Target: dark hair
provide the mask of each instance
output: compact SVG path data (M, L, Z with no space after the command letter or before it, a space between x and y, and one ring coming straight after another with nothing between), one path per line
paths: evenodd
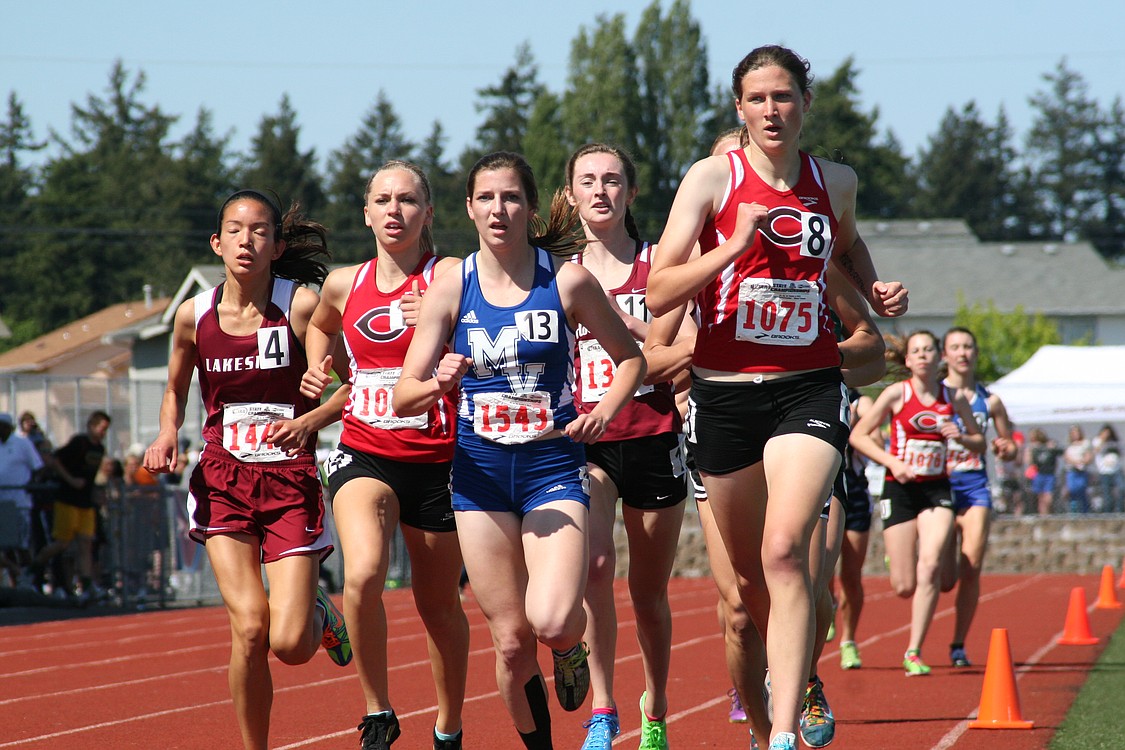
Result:
M570 157L567 162L565 179L568 186L572 185L574 177L574 171L577 161L584 156L596 153L606 153L616 158L621 162L628 188L637 187L637 171L634 161L625 150L619 147L603 143L594 142L585 144L577 149ZM640 235L634 217L627 205L624 220L624 225L628 236L635 240L640 241Z
M94 410L88 417L86 424L88 428L100 421L104 421L108 424L112 424L112 418L106 411L100 410Z
M580 224L576 209L570 206L562 189L558 190L553 194L547 222L538 215L539 195L532 169L524 157L516 152L498 151L481 157L469 171L466 183L466 196L471 200L475 185L475 179L480 172L512 169L518 176L531 212L527 228L529 245L539 247L552 254L566 256L573 255L584 241L576 235Z
M977 345L976 335L968 328L961 326L953 326L945 332L941 340L941 344L943 351L946 347L946 343L948 338L951 334L960 333L966 334L972 339L974 347Z
M419 166L404 160L389 160L379 167L368 180L364 192L364 204L367 202L373 182L380 173L393 169L407 171L414 175L422 186L422 190L427 204L433 206L431 186L425 173ZM433 253L435 248L431 226L427 224L423 227L419 241L419 245L424 253Z
M908 343L911 338L920 335L928 336L936 347L940 340L928 329L916 329L903 336L889 334L884 337L886 345L885 356L889 372L893 373L898 377L909 375L909 370L905 364Z
M260 191L249 189L241 189L232 194L223 202L218 215L220 228L227 207L238 200L253 200L268 208L274 220L275 240L286 242L285 252L271 264L271 275L301 283L321 285L326 278L328 270L325 262L318 257L330 258L327 242L327 230L324 226L305 217L301 212L299 202L294 202L283 216L280 211L279 203Z
M779 45L766 45L754 49L741 60L735 67L732 74L732 90L737 100L742 97L742 80L749 71L769 66L777 66L789 72L802 94L809 90L813 79L808 61L798 55L790 49Z

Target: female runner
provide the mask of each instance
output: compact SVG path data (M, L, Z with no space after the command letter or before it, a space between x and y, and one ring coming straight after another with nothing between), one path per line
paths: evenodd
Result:
M886 467L886 481L880 506L886 552L889 558L891 586L900 597L913 597L909 643L902 663L907 676L929 675L930 667L923 662L920 654L940 593L942 555L954 526L953 498L946 466L947 441L954 440L970 452L981 453L985 448L984 438L963 395L940 384L938 341L929 331L919 331L907 336L902 350L897 353L911 377L887 387L855 425L849 442L858 452ZM873 437L873 432L889 418L892 426L889 450Z
M813 587L807 558L812 534L837 472L847 436L846 397L839 368L840 357L823 298L823 274L831 259L881 315L904 313L907 293L898 283L879 283L866 247L855 230L855 173L848 167L812 158L798 149L801 125L812 100L807 62L786 48L772 46L755 49L736 66L731 80L738 112L749 135L744 149L703 159L689 170L677 193L649 282L647 305L658 316L698 295L703 318L693 359L692 411L697 442L696 460L745 602L751 611L762 630L771 634L767 641L775 708L770 750L794 748L814 640ZM697 239L702 253L690 259ZM769 589L768 600L755 594Z
M584 443L595 442L642 382L646 368L638 347L590 272L564 259L574 253L574 217L561 194L555 197L547 226L535 219L539 195L531 169L522 155L498 151L481 158L468 173L466 208L479 233L479 250L464 260L459 271L437 277L424 299L417 328L394 393L393 408L402 417L425 412L459 383L460 391L452 480L453 506L467 572L494 639L498 688L524 745L535 750L552 747L544 683L536 658L537 640L552 648L555 662L555 692L565 710L578 710L589 688L589 671L581 638L587 624L582 602L588 567L588 495ZM588 413L576 414L572 392L575 332L581 324L595 335L617 367L615 378L600 403Z
M668 747L664 717L668 711L667 684L671 653L672 618L666 590L677 550L687 488L687 475L680 442L681 424L670 375L689 364L686 347L678 358L670 347L646 348L649 376L598 441L585 448L590 480L590 567L585 596L587 623L585 639L590 649L592 713L583 750L608 750L620 727L613 689L617 628L613 586L616 564L613 533L618 497L622 502L622 513L629 546L629 585L645 677L645 689L641 696L641 750L663 750ZM643 305L647 279L655 247L641 240L628 207L636 196L636 169L629 155L616 147L595 143L582 146L567 160L566 195L582 221L587 243L575 260L593 274L637 342L645 342L650 326L664 325L667 321L654 322ZM613 381L616 369L600 343L591 333L579 331L576 362L576 404L580 414L594 409Z
M955 528L950 553L951 570L955 571L957 589L954 633L950 648L950 662L956 668L970 667L964 644L977 607L980 593L980 577L987 547L992 507L992 494L983 454L971 451L954 442L948 445L947 464L951 486L954 493ZM1018 447L1012 436L1012 426L1002 401L977 380L976 367L979 353L975 337L971 331L962 327L953 327L943 335L943 357L948 369L943 385L959 392L969 404L978 427L983 435L991 422L998 436L991 443L992 450L1000 461L1010 461L1018 455Z
M333 549L323 523L324 505L315 459L316 430L335 420L342 402L335 398L322 405L300 394L300 378L308 367L302 341L319 297L299 284L323 282L327 269L318 256L327 254L324 228L300 216L295 205L283 216L275 201L255 190L240 190L223 201L211 247L225 265L225 282L182 303L175 314L167 389L161 406L159 435L145 453L144 467L152 472L168 472L178 465L179 439L193 370L198 369L200 388L207 415L203 430L205 445L190 481L189 534L204 545L230 619L232 642L228 679L245 749L266 750L273 691L268 658L271 653L287 665L307 663L321 644L341 667L352 659L343 618L318 586L319 564ZM269 582L268 596L262 581L262 564Z
M318 397L332 380L326 371L337 336L342 335L351 380L340 444L326 462L336 524L344 555L344 609L367 709L360 725L362 750L385 750L401 732L388 694L387 619L382 599L395 527L400 526L412 565L411 589L426 632L438 707L434 731L434 750L455 750L461 747L461 712L465 692L468 655L468 625L460 601L458 583L462 564L448 488L455 403L450 393L422 416L398 417L389 407L405 354L412 337L419 301L434 277L459 262L454 258L436 258L430 233L433 212L429 182L418 166L393 160L378 168L365 188L364 218L374 235L376 255L371 261L330 272L309 328L307 347L312 366L304 379L303 393Z

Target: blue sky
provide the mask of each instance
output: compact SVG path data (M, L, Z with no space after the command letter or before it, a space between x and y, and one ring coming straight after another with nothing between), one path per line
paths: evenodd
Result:
M58 2L6 2L2 13L6 44L0 50L0 95L16 91L40 139L52 128L69 136L71 104L83 104L89 94L104 95L112 62L120 58L131 73L142 69L148 80L143 100L182 117L178 133L194 122L199 107L211 109L218 132L233 131L233 147L245 150L263 115L276 113L281 96L287 92L298 115L303 149L314 148L322 161L352 134L382 88L399 113L408 137L421 140L439 118L448 136L447 155L452 158L472 139L481 116L474 109L477 89L497 83L521 42L530 42L543 82L556 93L564 89L570 43L581 26L592 27L599 13L624 13L631 34L647 1L583 0L486 4L452 0L411 3L274 0L270 2L199 0L177 3L62 0ZM945 110L974 100L989 122L1003 105L1021 144L1033 117L1027 98L1046 87L1042 77L1063 59L1087 81L1090 95L1106 108L1125 91L1125 3L1109 0L1040 1L956 0L925 4L883 1L775 3L693 0L692 11L706 39L712 81L728 81L731 68L749 49L764 43L785 43L810 60L814 74L829 75L850 55L856 60L863 109L879 108L881 129L893 132L911 156L936 129Z

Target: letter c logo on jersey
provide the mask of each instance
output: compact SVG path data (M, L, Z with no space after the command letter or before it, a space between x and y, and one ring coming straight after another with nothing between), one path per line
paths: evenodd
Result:
M920 411L914 415L909 419L909 423L917 430L921 432L935 433L940 431L940 426L949 418L945 416L931 411Z
M802 246L802 224L800 212L795 208L784 206L770 208L767 215L768 222L758 230L775 245L786 248L796 248Z
M376 343L385 343L395 340L403 334L406 329L402 324L402 315L388 306L381 306L369 310L356 320L354 327L359 333L369 340Z

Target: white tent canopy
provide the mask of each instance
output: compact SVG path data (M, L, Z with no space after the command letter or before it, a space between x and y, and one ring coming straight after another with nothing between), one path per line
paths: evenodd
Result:
M989 388L1002 399L1010 417L1017 426L1069 423L1095 423L1125 421L1125 346L1043 346L1022 366L992 384Z

